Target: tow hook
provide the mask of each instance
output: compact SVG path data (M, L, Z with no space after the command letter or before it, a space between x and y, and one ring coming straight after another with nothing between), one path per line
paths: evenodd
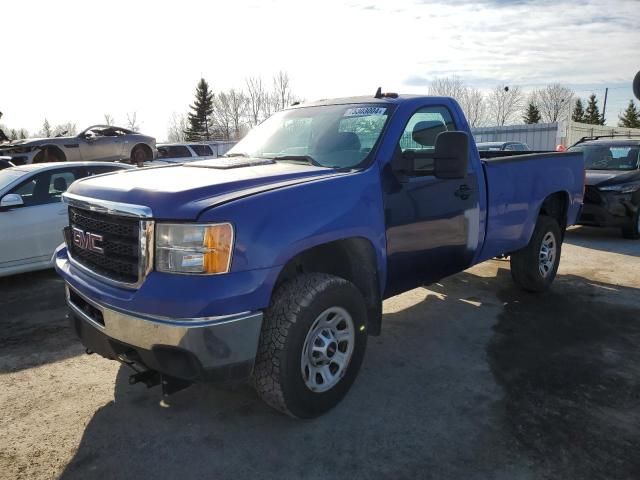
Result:
M165 398L170 395L186 388L192 384L192 382L167 375L165 375L153 370L144 370L130 375L128 384L133 385L137 383L143 383L149 388L153 387L160 384L162 388L162 394Z

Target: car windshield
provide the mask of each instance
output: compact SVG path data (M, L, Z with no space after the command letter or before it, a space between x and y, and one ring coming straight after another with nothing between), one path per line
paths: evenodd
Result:
M278 112L256 127L225 156L244 156L262 158L269 158L282 161L298 161L331 168L355 168L364 162L375 145L385 125L391 109L387 106L367 104L361 105L348 104L299 108Z
M16 179L24 175L26 172L18 170L11 168L6 169L0 170L0 189L2 189L8 185Z
M585 169L590 170L632 170L640 168L640 145L628 144L630 145L580 145L570 148L569 151L576 152L583 152Z

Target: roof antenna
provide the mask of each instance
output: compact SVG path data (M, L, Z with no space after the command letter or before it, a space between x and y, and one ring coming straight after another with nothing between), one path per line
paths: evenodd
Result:
M378 87L378 88L374 96L374 98L379 99L383 98L383 96L382 92L381 87Z

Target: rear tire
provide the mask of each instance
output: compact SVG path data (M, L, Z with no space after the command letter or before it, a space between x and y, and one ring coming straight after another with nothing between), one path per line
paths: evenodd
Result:
M541 292L548 289L556 276L561 254L562 238L561 230L556 220L546 215L540 215L529 243L526 247L511 254L510 262L512 279L524 290L532 292Z
M133 148L130 159L131 164L141 167L144 165L144 162L151 159L143 146L138 145Z
M284 284L275 293L270 306L265 313L253 377L253 384L258 393L268 405L291 416L299 418L313 418L333 408L344 397L355 380L364 356L367 338L366 325L366 306L362 294L353 284L341 278L326 274L303 274Z
M622 237L629 239L640 239L640 206L632 218L629 224L623 227L622 228Z

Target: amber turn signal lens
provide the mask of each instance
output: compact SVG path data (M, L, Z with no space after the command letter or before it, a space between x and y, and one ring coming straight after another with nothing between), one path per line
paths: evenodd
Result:
M219 224L206 227L203 244L204 250L204 273L224 273L228 272L230 268L233 239L233 229L231 225L227 223L225 224Z

